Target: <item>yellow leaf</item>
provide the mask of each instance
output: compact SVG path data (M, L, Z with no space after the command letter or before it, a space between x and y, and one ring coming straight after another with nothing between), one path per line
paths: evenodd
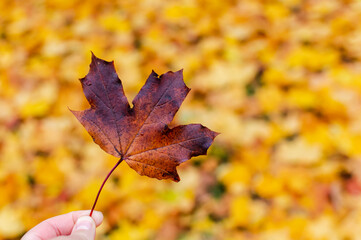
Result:
M8 239L12 238L16 238L25 231L24 226L21 220L21 212L12 207L12 206L8 205L0 209L0 236L1 236Z
M284 142L279 145L276 151L275 155L275 159L280 162L290 164L294 164L307 165L319 163L322 159L322 149L320 144L309 144L304 139L300 139L300 138L293 141Z
M279 195L280 194L281 194L284 189L283 186L284 188L282 181L279 179L270 175L266 174L262 176L261 176L257 179L256 180L255 189L256 187L256 192L262 196L267 198Z
M234 199L233 200L230 207L230 220L233 226L245 226L247 225L249 221L250 209L250 199L244 196L241 196Z

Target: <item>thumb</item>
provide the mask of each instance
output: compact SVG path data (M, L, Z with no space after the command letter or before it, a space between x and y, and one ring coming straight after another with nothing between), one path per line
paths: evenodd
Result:
M88 240L93 240L95 239L96 229L96 225L93 219L89 216L83 216L79 218L78 219L75 224L71 234L71 239Z

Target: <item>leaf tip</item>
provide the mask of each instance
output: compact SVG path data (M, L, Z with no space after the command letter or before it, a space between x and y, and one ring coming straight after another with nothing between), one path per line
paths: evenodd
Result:
M213 139L219 135L220 134L222 133L218 132L212 131L213 133Z
M166 178L170 179L175 182L179 182L180 180L180 178L176 170L173 172L169 173L169 175L162 176L163 178L164 179L168 179Z
M98 56L94 56L96 55L91 51L91 56L92 54L91 58L92 60L90 66L92 66L92 64L112 64L114 68L114 60L110 61L107 61L97 57Z
M79 111L73 110L69 108L71 107L68 107L68 110L76 116Z
M97 57L96 56L91 50L91 61L92 59L91 64L99 60L101 60Z
M68 110L74 114L76 112L78 111L73 110L68 106L67 105Z
M79 121L80 113L82 111L78 111L70 109L70 107L68 107L68 109Z
M175 171L170 174L172 175L170 175L172 180L175 182L179 182L180 180L180 178L176 170Z
M152 69L152 71L151 75L152 75L156 77L160 76Z
M91 50L91 56L92 62L97 61L95 60L99 60L99 58L95 56L95 55Z

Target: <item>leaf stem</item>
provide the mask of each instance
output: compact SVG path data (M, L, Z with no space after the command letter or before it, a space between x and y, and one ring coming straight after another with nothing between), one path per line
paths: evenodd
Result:
M118 166L123 160L123 158L120 158L118 162L116 164L110 171L104 180L98 192L95 200L93 205L89 216L91 217L94 210L100 194L106 182L112 173Z

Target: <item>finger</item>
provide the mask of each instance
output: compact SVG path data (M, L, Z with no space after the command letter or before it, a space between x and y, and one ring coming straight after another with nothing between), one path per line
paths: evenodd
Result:
M82 239L82 237L87 240L93 240L95 239L96 227L94 220L91 217L87 216L82 216L84 217L80 217L76 223L71 234L71 236L73 236L78 237L75 239Z
M62 236L51 239L52 240L94 240L95 238L96 230L96 226L94 221L91 217L87 216L83 216L79 218L74 226L74 227L70 236Z
M54 217L46 220L42 222L36 226L23 236L22 240L35 240L50 239L59 236L64 235L68 235L71 233L74 226L76 222L81 216L85 216L89 215L90 211L88 210L84 210L82 211L76 211ZM102 213L97 211L93 211L92 217L94 221L96 226L98 226L102 223L103 217Z

